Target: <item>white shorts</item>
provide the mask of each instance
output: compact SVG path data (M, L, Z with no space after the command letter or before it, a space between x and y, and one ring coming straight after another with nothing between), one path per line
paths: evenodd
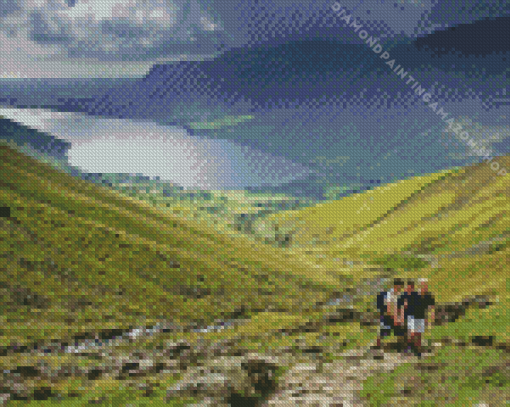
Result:
M424 333L425 331L425 319L416 319L412 316L408 316L407 319L407 327L409 331L416 333Z

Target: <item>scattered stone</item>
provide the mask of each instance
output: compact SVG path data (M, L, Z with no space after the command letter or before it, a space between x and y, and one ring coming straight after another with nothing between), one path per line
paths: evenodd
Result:
M52 390L50 387L40 387L42 388L38 388L33 391L33 396L32 396L34 400L47 400L52 397L56 395Z
M217 400L221 403L226 404L235 387L226 375L219 373L210 373L202 376L197 376L189 375L177 384L167 389L167 399L187 397L208 397Z
M164 364L157 364L154 359L142 356L143 355L134 354L130 359L124 362L118 376L118 379L124 379L128 377L133 377L144 376L151 373L155 373L164 369Z
M493 346L494 341L494 337L492 336L475 336L471 338L472 345L473 344L479 346Z
M1 395L0 393L0 405L4 405L8 402L11 397L10 398L10 394L6 393L2 393Z
M181 341L168 343L165 344L165 348L164 355L174 359L181 356L181 354L187 351L191 350L191 346L188 341L182 340Z
M103 404L103 402L107 400L106 397L96 397L91 399L87 402L90 404Z
M482 308L482 309L492 305L489 296L478 295L476 296L468 297L460 302L440 304L436 305L436 314L434 323L437 325L442 325L446 323L454 322L465 315L466 311L471 307Z
M40 377L42 373L39 369L34 366L19 366L15 369L10 371L10 374L19 377L23 379L27 379L40 378Z
M104 371L103 369L97 368L92 368L87 374L87 379L90 380L95 380L99 379L103 375Z
M272 360L256 355L251 355L246 357L230 356L222 357L205 362L203 366L192 367L179 382L167 390L167 399L187 397L196 397L200 399L212 399L216 405L247 406L256 406L259 401L275 390L276 386L276 377L277 364Z
M325 322L329 323L333 323L352 322L359 321L361 317L360 312L356 311L353 307L349 308L337 308L334 312L326 314L324 318Z
M447 365L443 363L418 363L416 366L419 370L431 372L439 370L442 367Z
M275 376L277 369L277 365L273 362L267 360L257 355L253 355L240 365L247 372L254 392L263 395L267 394L275 390L276 385Z

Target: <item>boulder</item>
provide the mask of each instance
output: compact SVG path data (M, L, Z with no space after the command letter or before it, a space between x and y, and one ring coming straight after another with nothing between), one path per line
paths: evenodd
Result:
M248 356L241 364L242 369L246 372L250 381L251 388L250 389L250 395L265 395L276 390L276 372L278 367L274 362L259 356Z
M244 357L234 356L227 356L208 361L202 366L190 369L178 383L167 389L167 399L187 397L194 397L205 400L213 400L212 404L220 406L225 405L254 406L276 388L276 377L277 364L267 358L256 355L248 355Z
M177 384L168 389L167 390L167 397L170 398L195 397L204 398L211 398L223 404L227 403L230 396L242 379L237 380L233 376L234 382L228 374L207 372L202 374L194 372L194 373L188 375Z
M161 372L163 370L172 368L172 366L165 363L152 356L142 355L144 354L135 353L121 363L123 364L118 372L117 379L124 379L128 377L138 377Z
M162 354L167 358L171 360L177 360L179 367L179 369L184 370L190 365L197 364L199 360L207 355L207 349L203 346L193 346L188 342L184 340L180 340L182 341L168 343L165 345L165 349Z

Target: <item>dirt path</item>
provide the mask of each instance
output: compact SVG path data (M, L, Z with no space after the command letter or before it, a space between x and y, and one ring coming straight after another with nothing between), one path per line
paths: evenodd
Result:
M279 381L283 385L260 407L290 407L295 406L318 407L334 406L339 407L360 407L365 405L358 395L363 388L363 384L367 377L380 372L390 372L402 364L417 361L416 357L393 352L376 351L367 348L345 352L339 355L342 359L329 364L313 363L300 363L293 366Z

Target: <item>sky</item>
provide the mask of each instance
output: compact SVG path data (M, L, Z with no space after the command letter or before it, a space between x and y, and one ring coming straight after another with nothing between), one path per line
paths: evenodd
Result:
M509 71L510 45L503 40L510 24L509 2L469 0L454 2L443 0L345 0L340 2L297 0L0 0L0 114L70 141L69 162L91 172L138 172L165 177L188 188L232 188L281 186L300 194L309 186L311 193L322 193L328 185L345 184L369 185L479 161L481 156L471 149L378 57L338 13L340 9L349 14L390 53L408 74L413 76L454 120L469 130L472 138L493 155L510 153Z
M1 0L0 5L1 28L0 32L1 78L111 77L140 75L145 72L162 56L166 62L187 59L186 54L197 55L196 42L200 41L202 51L198 58L206 56L208 51L215 51L214 38L221 35L221 29L196 2L186 2L158 0L120 1L116 0Z
M285 0L73 0L0 0L0 78L39 78L127 76L140 75L158 61L195 60L211 57L229 48L250 45L272 40L285 41L290 38L312 37L318 33L346 41L359 41L349 28L342 27L332 8L333 1ZM425 0L343 0L340 4L355 14L362 22L383 39L403 35L412 38L462 23L469 23L485 17L507 15L509 5L499 1L468 1L460 2Z

